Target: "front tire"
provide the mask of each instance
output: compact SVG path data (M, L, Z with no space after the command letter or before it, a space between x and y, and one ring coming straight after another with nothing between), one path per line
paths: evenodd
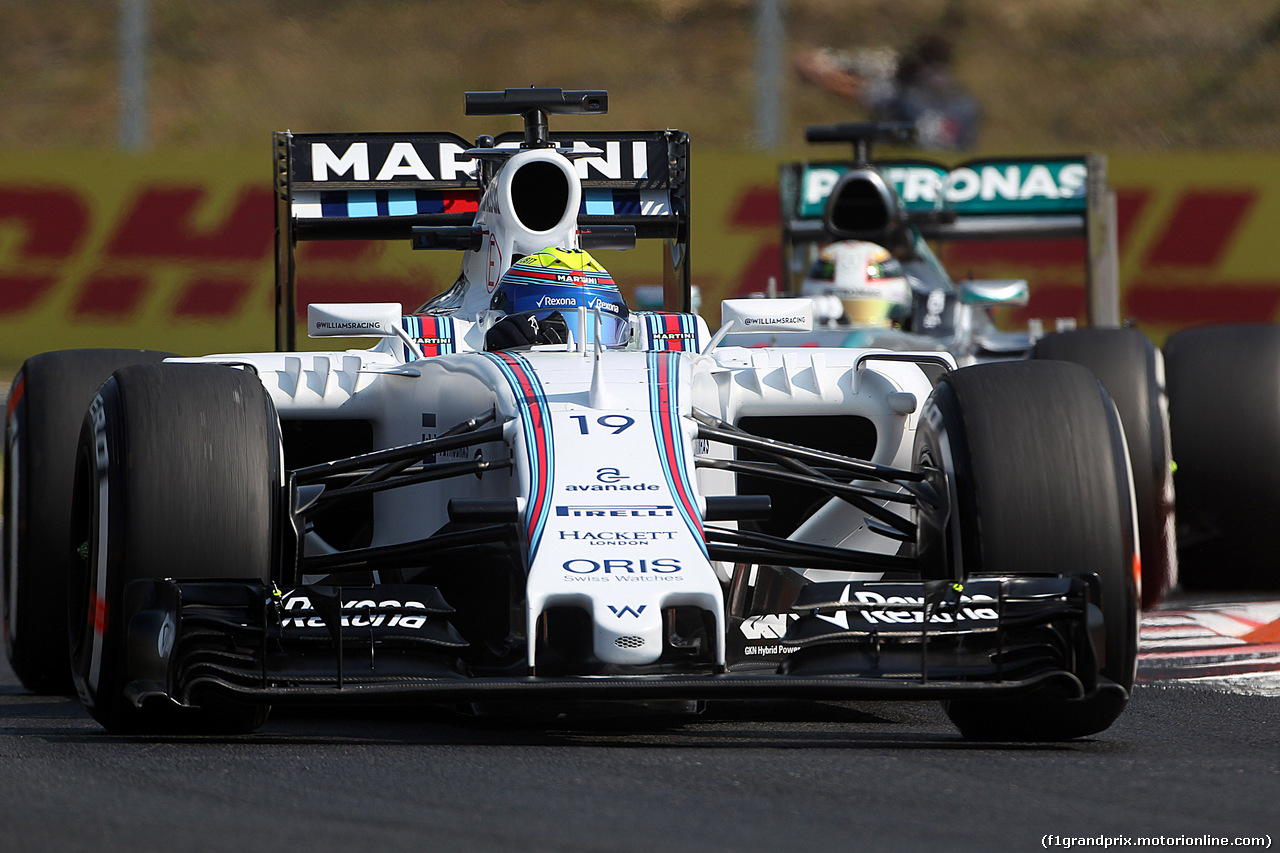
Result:
M271 581L278 559L283 466L278 419L269 396L253 372L209 364L169 364L129 367L116 372L100 389L85 418L78 451L71 547L84 553L71 580L71 652L76 689L90 714L111 732L152 732L178 729L222 732L249 731L264 723L267 708L210 699L195 710L157 701L137 707L126 697L129 629L123 590L130 581L144 579Z
M75 454L83 416L96 390L116 369L132 364L157 363L171 354L139 350L83 349L43 353L25 360L10 389L6 426L4 481L4 635L9 664L24 686L35 693L72 694L66 623L67 577L72 570L71 555L64 545L68 539Z
M967 367L944 376L924 407L915 447L917 464L946 471L951 513L946 528L925 537L922 556L927 574L961 579L974 574L1016 575L1097 573L1102 601L1091 607L1090 622L1104 688L1080 700L1043 691L1014 699L947 701L945 711L965 737L979 739L1062 740L1090 735L1108 728L1124 709L1136 674L1138 618L1135 512L1121 426L1113 404L1092 374L1082 366L1056 361L1021 361Z

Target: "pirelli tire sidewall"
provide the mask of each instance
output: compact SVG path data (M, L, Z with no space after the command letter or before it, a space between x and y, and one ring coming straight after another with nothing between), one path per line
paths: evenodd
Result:
M108 379L91 402L83 422L76 462L76 475L72 514L73 545L82 558L69 580L69 638L73 678L77 694L91 715L109 729L124 723L134 709L126 705L121 689L127 625L120 625L122 614L112 612L113 605L123 600L125 547L121 547L125 536L123 513L111 511L120 505L126 471L121 463L127 452L118 417L108 417L108 412L120 411L119 391L114 381Z
M279 422L271 399L252 371L210 364L165 364L128 367L116 372L100 389L87 411L80 435L72 513L73 538L82 556L70 582L70 642L75 689L92 716L111 731L143 731L176 728L204 731L248 731L265 721L266 708L197 698L203 712L174 716L174 707L156 701L137 709L125 696L129 614L123 613L124 589L131 580L144 579L273 581L280 571L283 518L283 463Z

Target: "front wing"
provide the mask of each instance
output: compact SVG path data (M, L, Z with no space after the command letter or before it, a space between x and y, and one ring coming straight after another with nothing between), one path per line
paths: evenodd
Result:
M303 586L285 591L255 583L141 580L128 584L125 605L129 621L126 694L137 705L160 698L195 706L210 694L273 705L364 703L449 703L483 701L703 700L804 699L958 699L1012 695L1048 689L1071 699L1123 688L1099 678L1089 615L1097 594L1093 575L1072 577L1010 577L971 579L962 585L942 581L817 583L804 585L784 613L731 616L728 663L723 671L682 672L678 664L644 673L539 676L525 667L476 667L466 663L468 643L452 624L453 610L434 587L421 585ZM759 637L761 623L783 627L778 637L753 644L732 641L734 633Z

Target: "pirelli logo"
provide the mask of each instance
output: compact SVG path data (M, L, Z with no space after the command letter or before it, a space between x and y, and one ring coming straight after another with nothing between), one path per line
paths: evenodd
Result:
M670 517L674 515L674 505L557 505L555 514L560 517L587 518L631 518L654 517Z

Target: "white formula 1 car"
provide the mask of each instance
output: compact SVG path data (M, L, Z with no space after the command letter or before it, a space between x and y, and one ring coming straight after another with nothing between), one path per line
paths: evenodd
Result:
M118 351L66 351L31 358L14 383L7 430L5 632L11 662L29 687L57 687L69 672L86 709L110 731L253 730L274 704L423 702L481 709L631 705L694 710L707 700L938 698L966 737L1064 739L1104 731L1125 708L1136 670L1139 559L1131 475L1119 419L1107 393L1084 367L1050 360L956 367L946 352L722 347L689 307L688 136L679 132L551 134L549 115L606 113L606 92L524 89L467 94L468 115L523 115L525 132L467 141L449 134L277 134L278 351L177 358ZM457 285L408 316L399 304L310 305L309 334L376 338L371 350L293 351L294 242L319 238L401 239L419 248L457 248L464 258ZM668 313L629 312L585 255L639 239L665 239ZM729 305L739 323L767 330L811 322L805 304L760 300Z

